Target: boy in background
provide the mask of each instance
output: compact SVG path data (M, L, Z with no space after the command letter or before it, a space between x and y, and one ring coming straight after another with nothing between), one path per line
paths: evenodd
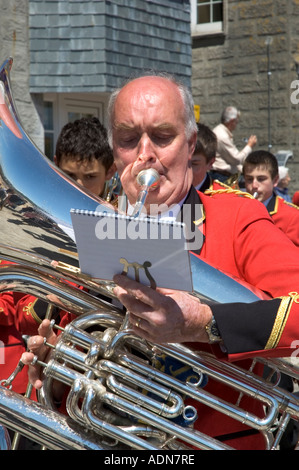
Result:
M214 132L207 126L199 122L197 125L198 132L197 133L197 139L195 149L192 157L193 185L195 189L202 192L211 191L217 191L222 190L229 191L232 189L226 184L210 177L210 172L216 157L217 145L217 138Z
M86 117L66 124L61 131L56 144L56 150L54 158L54 163L71 178L95 195L103 198L107 198L107 188L108 182L113 176L116 170L113 161L113 154L108 142L106 129L96 117Z
M246 191L255 196L255 198L265 205L276 226L280 228L293 242L297 246L299 246L299 208L293 204L288 202L276 194L275 189L279 180L278 163L276 157L268 151L262 150L252 152L245 160L243 167L243 171Z

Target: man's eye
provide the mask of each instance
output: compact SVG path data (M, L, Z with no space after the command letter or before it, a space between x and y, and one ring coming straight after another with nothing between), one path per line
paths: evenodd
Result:
M169 143L173 140L173 136L168 134L160 134L152 136L152 141L156 143L161 145L165 145Z
M138 142L138 137L135 135L129 135L125 136L122 136L119 140L120 144L123 146L133 145L134 144Z

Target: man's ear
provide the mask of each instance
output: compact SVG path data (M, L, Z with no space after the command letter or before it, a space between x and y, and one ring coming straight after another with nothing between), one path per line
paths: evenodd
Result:
M56 166L58 166L57 159L56 155L54 155L53 160Z
M106 178L104 179L108 180L111 179L114 174L117 170L116 171L116 166L114 162L109 169L108 169L106 173Z

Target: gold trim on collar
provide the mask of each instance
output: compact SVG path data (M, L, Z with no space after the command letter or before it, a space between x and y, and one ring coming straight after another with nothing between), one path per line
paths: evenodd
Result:
M279 200L278 201L279 196L276 195L275 198L275 203L273 211L270 211L269 214L270 216L276 214L278 210L278 206Z
M226 193L239 195L244 197L254 199L252 195L244 191L239 190L231 188L232 187L226 187L228 188L213 190L209 189L204 192L204 194L211 196L218 194L224 194Z
M202 225L205 220L206 216L205 211L203 204L201 204L202 216L202 217L198 219L193 221L193 223L197 226Z
M211 178L211 180L210 184L209 189L205 190L208 191L213 191L214 189L214 182L219 185L223 187L224 188L228 188L232 189L232 188L223 182L222 182L217 179L213 180Z

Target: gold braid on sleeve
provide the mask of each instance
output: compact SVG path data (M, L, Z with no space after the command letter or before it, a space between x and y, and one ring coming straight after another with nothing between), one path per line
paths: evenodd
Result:
M281 301L276 317L270 336L266 345L264 349L274 349L278 344L286 324L293 303L299 303L299 294L296 292L290 292L288 296L281 297Z

